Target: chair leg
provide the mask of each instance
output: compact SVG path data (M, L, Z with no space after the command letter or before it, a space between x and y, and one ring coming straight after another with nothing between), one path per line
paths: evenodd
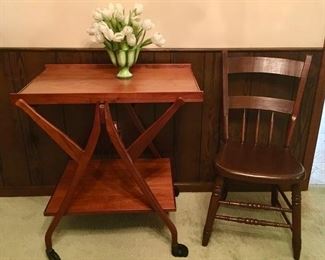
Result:
M210 238L216 213L219 207L219 202L221 199L223 195L223 188L224 182L223 177L219 176L217 176L216 183L214 190L212 193L211 197L208 211L206 221L204 228L203 235L202 244L203 246L207 246Z
M272 185L271 198L271 205L273 206L277 206L278 194L277 187L276 185Z
M293 249L294 259L297 260L300 258L301 246L301 193L300 184L296 184L292 186L292 238L292 245Z

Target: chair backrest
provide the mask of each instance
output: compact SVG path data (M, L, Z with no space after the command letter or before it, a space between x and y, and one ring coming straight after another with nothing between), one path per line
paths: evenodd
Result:
M285 147L289 146L291 141L296 121L298 116L303 95L312 58L310 55L306 55L305 61L268 57L229 57L227 51L223 51L223 105L223 126L224 130L223 139L226 142L229 138L229 109L243 109L241 133L241 143L245 142L245 134L247 126L247 110L252 109L257 110L255 133L255 145L258 141L260 126L260 118L261 110L271 111L269 128L268 143L271 143L273 133L274 121L274 113L277 112L289 114L290 118L285 139ZM294 100L262 96L230 96L228 88L228 79L230 74L237 74L240 73L262 73L280 75L297 78L299 82L296 96Z

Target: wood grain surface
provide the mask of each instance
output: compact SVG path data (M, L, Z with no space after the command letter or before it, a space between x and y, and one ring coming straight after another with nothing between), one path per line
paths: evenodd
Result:
M12 94L13 103L20 98L24 99L27 103L36 105L43 104L84 104L108 101L111 103L145 103L174 102L179 96L186 102L202 102L202 93L198 86L192 71L190 64L166 64L136 65L132 68L134 75L131 79L125 80L121 80L116 77L117 70L113 65L87 64L46 64L44 70L26 86L16 94Z
M97 214L104 213L141 212L152 211L145 197L137 186L125 167L122 160L115 160L107 161L93 160L89 166L87 172L77 190L71 204L67 210L67 214ZM147 160L138 160L135 164L138 170L141 172L144 179L163 208L167 211L174 211L176 208L174 199L173 188L170 176L170 163L168 159L149 159ZM44 213L46 215L54 215L58 210L73 175L76 164L70 161L61 180Z

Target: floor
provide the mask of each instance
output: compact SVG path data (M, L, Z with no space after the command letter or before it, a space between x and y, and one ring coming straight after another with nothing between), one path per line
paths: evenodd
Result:
M109 259L120 260L160 260L177 259L170 255L170 237L168 231L155 214L141 214L135 215L80 216L65 217L54 236L54 247L64 260L105 260ZM201 237L210 195L209 193L181 193L177 200L177 212L169 214L178 229L180 242L186 244L190 249L188 260L213 259L247 259L251 260L272 259L292 259L291 240L291 234L289 230L269 227L267 228L220 221L215 222L214 230L208 247L201 247ZM50 222L50 217L42 217L42 212L48 201L48 197L18 197L14 198L0 198L0 260L34 260L45 259L43 237L44 233ZM303 208L302 212L303 224L303 244L301 259L324 259L325 251L324 243L325 239L325 185L313 185L308 192L303 192ZM260 201L265 202L269 201L269 195L262 193L249 193L245 195L238 193L232 193L229 197L244 199L245 196L254 197ZM268 219L281 220L280 216L276 213ZM251 213L251 210L242 210L240 214ZM264 213L259 213L259 218L264 217ZM223 209L229 213L231 209Z
M325 184L325 106L324 104L321 122L318 136L314 159L312 171L310 179L310 184Z

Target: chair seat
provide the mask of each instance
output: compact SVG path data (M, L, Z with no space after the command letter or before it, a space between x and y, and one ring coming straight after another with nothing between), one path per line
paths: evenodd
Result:
M293 157L289 150L281 147L269 146L263 145L243 144L235 142L229 142L222 145L215 162L219 174L227 178L229 178L247 182L255 182L269 184L292 183L296 183L304 179L305 175L304 167Z

